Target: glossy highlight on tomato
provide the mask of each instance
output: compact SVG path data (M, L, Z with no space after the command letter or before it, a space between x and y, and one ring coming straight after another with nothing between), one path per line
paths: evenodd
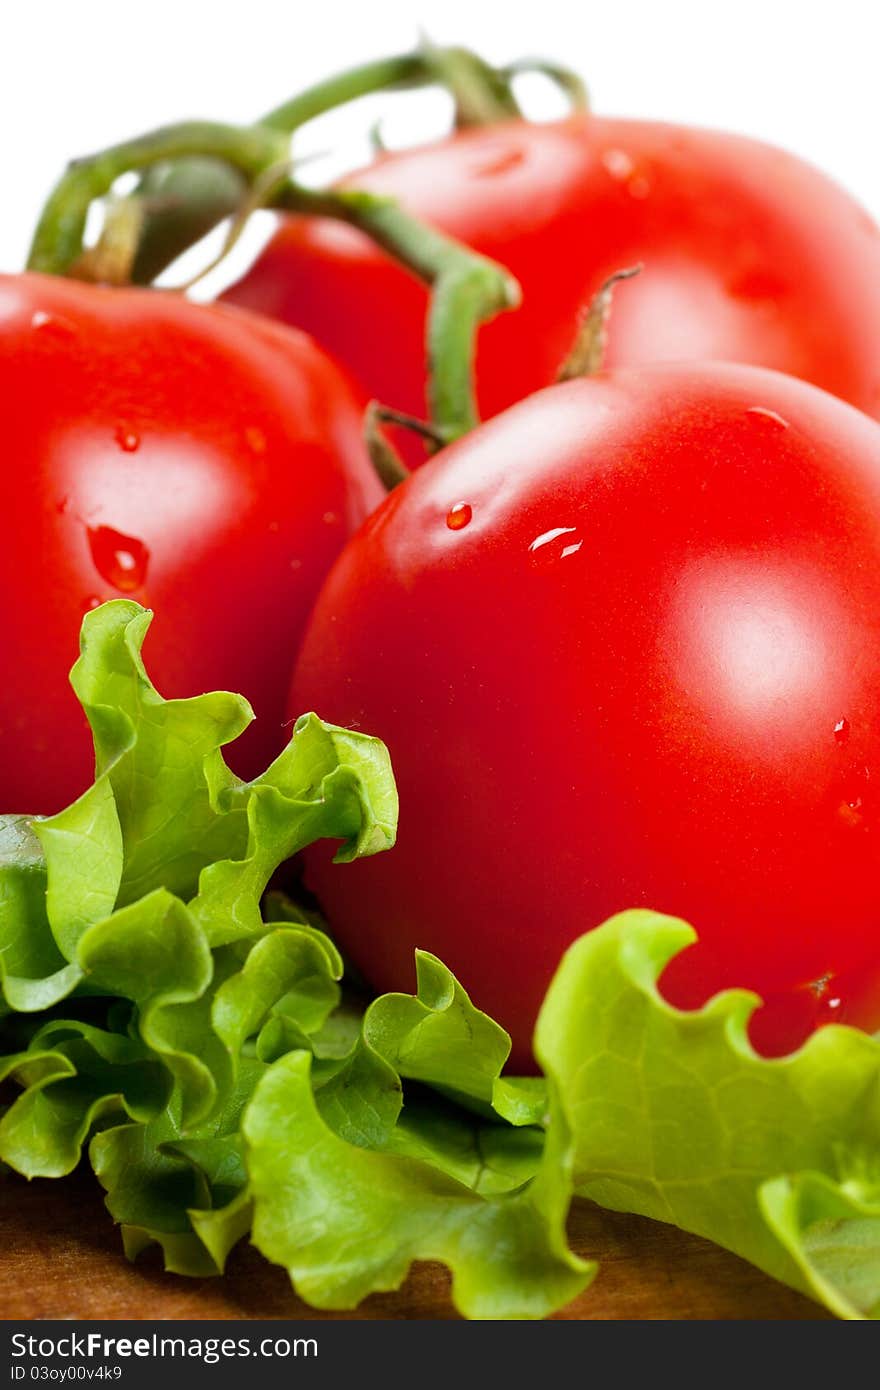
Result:
M291 660L317 588L348 535L383 495L362 449L360 408L343 374L308 337L236 310L194 305L171 293L96 288L48 276L0 276L0 402L4 427L4 542L0 550L0 584L4 613L4 644L0 662L0 784L4 808L31 813L54 812L86 788L93 768L89 730L67 680L84 612L110 598L128 595L162 614L148 643L149 668L164 696L187 696L209 689L241 690L253 703L258 719L242 740L241 774L253 775L284 745L284 704Z
M605 361L610 366L665 360L718 359L766 365L812 382L880 417L880 232L866 212L832 180L798 158L753 139L661 123L578 115L541 126L520 121L462 131L433 146L381 155L371 167L345 180L345 186L392 196L411 212L508 267L522 284L523 304L480 330L476 389L484 418L553 382L574 338L578 315L608 276L636 262L644 263L644 274L618 291ZM228 300L307 329L349 368L373 397L408 413L425 414L425 288L357 231L321 219L289 216L244 279L225 292ZM421 447L405 439L410 463L422 458Z
M621 909L644 906L688 919L701 938L667 970L662 986L674 1002L693 1007L722 987L743 986L763 995L752 1036L769 1053L794 1047L817 1024L835 1019L873 1030L880 1026L877 882L880 857L880 428L862 413L793 378L747 366L681 364L621 370L543 390L446 450L393 493L342 553L321 591L298 662L289 708L316 708L335 721L369 730L387 741L400 789L399 844L387 855L330 870L328 855L311 854L307 874L343 947L377 989L410 989L415 946L435 952L464 980L475 1001L512 1031L515 1065L528 1066L531 1026L552 973L569 942Z

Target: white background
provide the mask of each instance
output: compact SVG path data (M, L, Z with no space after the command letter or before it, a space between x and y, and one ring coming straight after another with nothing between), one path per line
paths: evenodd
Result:
M288 0L212 0L41 0L4 0L0 36L0 135L4 189L0 215L0 270L20 268L40 203L67 159L161 123L196 116L237 121L250 120L302 86L341 67L413 46L421 26L437 41L468 43L496 61L541 52L578 68L587 77L594 109L611 114L642 115L738 130L785 146L827 169L880 217L880 4L873 0L566 0ZM389 112L385 135L395 144L441 130L447 113L442 98L395 98L368 102L306 131L297 149L337 150L337 161L361 162L365 148L357 137L383 111ZM548 91L534 89L532 111L551 116L557 109Z

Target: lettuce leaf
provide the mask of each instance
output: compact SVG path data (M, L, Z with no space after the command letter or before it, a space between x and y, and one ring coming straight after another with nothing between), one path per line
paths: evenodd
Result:
M310 1056L298 1050L277 1061L262 1079L244 1117L244 1132L254 1209L252 1239L271 1260L286 1265L299 1294L318 1307L351 1308L370 1292L399 1287L414 1259L440 1259L453 1270L453 1298L464 1315L484 1318L541 1317L573 1298L594 1276L596 1265L580 1260L568 1250L563 1227L569 1201L562 1149L568 1148L563 1121L554 1126L534 1176L518 1188L488 1198L450 1175L437 1162L353 1145L338 1137L321 1118L309 1078Z
M708 1237L818 1300L842 1318L880 1317L880 1043L865 1033L837 1025L822 1027L796 1053L770 1061L755 1054L747 1039L748 1018L761 1001L746 991L725 991L694 1012L677 1011L659 993L656 982L669 959L696 939L692 929L680 921L649 912L632 910L583 937L569 949L550 988L537 1025L536 1053L558 1092L574 1138L575 1191L615 1210L638 1212Z
M413 1258L447 1259L462 1309L479 1316L541 1316L566 1301L589 1281L595 1268L569 1253L565 1240L572 1148L563 1119L553 1123L548 1142L538 1124L550 1105L546 1085L500 1079L510 1040L471 1000L439 960L420 953L416 995L387 995L366 1007L342 992L342 958L312 917L266 891L278 867L317 837L333 839L339 864L392 846L398 803L386 749L377 740L334 727L309 714L297 721L287 747L261 777L244 783L229 770L221 752L252 717L245 700L223 692L165 701L150 682L140 654L151 616L132 602L116 601L88 614L71 680L93 730L96 780L73 805L49 819L0 821L0 1048L0 1072L22 1088L0 1119L0 1159L24 1175L57 1176L72 1170L86 1148L129 1255L160 1244L168 1269L191 1274L220 1273L231 1248L253 1227L256 1243L289 1268L304 1295L325 1306L348 1306L367 1291L401 1281ZM291 1244L291 1232L310 1229L322 1203L327 1211L324 1238Z
M695 938L685 923L649 912L627 912L590 932L568 950L547 995L535 1036L542 1077L508 1077L509 1038L434 955L416 953L416 991L365 1000L316 914L282 895L274 878L289 858L318 837L336 841L338 864L393 847L398 805L388 754L381 742L304 715L285 749L261 777L245 783L229 770L222 751L253 717L245 700L223 692L165 701L148 679L141 652L151 615L132 602L117 600L87 615L72 681L95 735L96 780L74 804L50 819L0 816L0 1078L19 1090L0 1114L0 1164L28 1176L61 1176L87 1153L130 1257L157 1243L169 1270L192 1275L222 1274L229 1252L248 1234L267 1257L286 1267L300 1294L317 1307L349 1308L370 1292L398 1286L414 1260L441 1259L452 1271L454 1300L467 1317L545 1317L588 1286L597 1267L567 1248L566 1219L573 1194L682 1226L717 1241L848 1319L880 1317L880 1042L847 1028L825 1027L796 1054L771 1061L756 1056L746 1037L755 996L730 990L694 1013L675 1010L656 985L666 962Z
M41 846L27 817L16 815L0 815L0 1017L12 1011L37 1012L49 1008L70 993L80 978L78 968L66 962L52 935L46 911L47 874Z
M340 859L376 852L394 841L397 797L386 751L376 739L334 728L311 714L296 722L289 745L264 776L246 784L229 772L220 751L253 717L244 699L222 693L164 701L146 675L140 652L151 616L132 601L114 601L87 615L71 680L93 729L97 780L70 808L48 819L5 816L0 823L0 1071L23 1088L0 1119L0 1159L26 1175L60 1175L73 1169L90 1134L117 1121L152 1157L185 1136L200 1137L213 1116L227 1112L238 1081L240 1056L250 1043L249 1019L261 1011L256 984L267 941L278 941L260 916L260 898L270 876L293 850L324 834L342 842ZM307 1033L320 1025L337 1000L341 963L328 941L306 924L295 929L304 962L263 1010L280 1001ZM247 999L238 1001L238 1029L231 1028L232 997L243 976ZM102 1150L102 1172L117 1171ZM63 1000L70 1018L54 1017ZM36 1015L33 1026L23 1027L23 1015ZM316 948L327 969L311 960Z

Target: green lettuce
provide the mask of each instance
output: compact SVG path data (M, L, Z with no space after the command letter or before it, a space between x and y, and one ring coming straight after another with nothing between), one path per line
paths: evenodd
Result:
M0 1160L27 1176L63 1176L87 1153L131 1257L156 1242L169 1269L190 1274L220 1273L234 1244L249 1232L269 1257L287 1265L301 1293L322 1306L347 1307L371 1290L400 1282L413 1258L447 1259L463 1311L488 1316L543 1316L584 1288L595 1269L569 1252L565 1239L572 1147L561 1118L547 1144L538 1122L549 1110L547 1087L499 1080L510 1047L506 1034L476 1008L439 960L420 955L416 996L386 995L365 1009L342 990L343 961L313 916L266 888L281 864L318 838L335 840L339 864L391 847L396 833L397 797L387 752L379 741L305 716L296 722L289 744L262 777L243 783L227 767L221 750L244 729L252 716L245 700L223 692L165 701L148 679L140 653L151 616L132 602L116 601L88 614L71 680L93 730L96 781L74 804L50 819L5 818L0 824L0 1073L20 1088L0 1119ZM302 1244L290 1232L311 1230L323 1206L325 1235Z
M746 991L724 991L699 1011L682 1012L667 1004L656 983L668 960L695 940L695 932L682 921L634 910L579 939L568 951L546 997L536 1031L536 1054L556 1086L575 1141L574 1190L609 1208L644 1214L708 1237L818 1300L842 1318L880 1317L880 1043L865 1033L839 1025L822 1027L795 1053L772 1061L756 1056L747 1039L747 1020L761 1001Z
M151 616L135 603L117 600L87 615L71 680L93 730L96 780L74 804L52 818L0 817L0 1079L10 1103L0 1111L0 1164L27 1176L63 1176L87 1154L131 1259L152 1243L175 1273L219 1276L234 1245L248 1236L267 1258L284 1266L301 1296L319 1308L350 1308L371 1292L397 1287L414 1260L441 1260L450 1268L455 1304L467 1317L543 1318L589 1287L597 1266L568 1249L565 1219L576 1195L676 1224L721 1243L846 1318L880 1317L880 1043L846 1027L825 1027L792 1056L767 1062L749 1047L746 1025L756 997L732 990L692 1013L675 1010L657 992L666 961L694 939L687 925L649 912L627 912L590 932L569 949L548 992L535 1035L542 1076L508 1076L509 1038L434 955L417 952L414 994L388 994L367 1002L317 915L279 892L275 878L292 855L321 837L336 841L338 865L394 846L398 803L388 753L379 741L305 715L265 774L247 783L231 773L222 753L253 717L246 700L223 692L165 701L146 676L141 651Z

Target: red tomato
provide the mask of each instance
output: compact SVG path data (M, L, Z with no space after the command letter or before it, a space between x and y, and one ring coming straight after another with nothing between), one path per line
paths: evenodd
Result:
M92 778L91 743L82 713L67 682L85 610L124 594L158 611L147 649L148 668L163 694L180 697L219 687L244 692L251 700L259 719L244 737L237 770L252 775L276 753L284 739L282 724L291 658L318 586L345 539L383 494L362 451L360 413L341 371L307 337L234 310L194 305L167 293L99 289L51 277L0 276L0 413L3 419L5 540L0 551L0 591L3 597L3 646L0 658L0 803L5 811L53 812L84 790Z
M701 937L666 974L669 997L690 1007L725 985L751 987L766 998L753 1035L769 1052L787 1048L827 1018L880 1027L877 883L880 854L880 428L853 408L790 377L743 365L681 364L622 370L539 392L445 451L390 496L342 553L321 592L301 650L290 705L378 734L388 743L400 785L399 845L389 854L331 870L323 853L309 860L310 879L344 948L378 989L411 988L414 946L437 952L484 1007L512 1031L516 1065L526 1065L535 1013L562 952L573 939L620 910L641 906L683 916Z
M770 366L811 381L880 417L880 233L866 213L826 176L791 155L747 138L656 123L578 116L560 123L469 129L435 146L387 155L346 183L395 197L414 213L509 267L523 286L523 308L495 320L481 332L477 373L480 408L487 417L553 381L571 345L579 311L609 274L640 260L645 272L616 295L606 362L610 366L671 359L725 359ZM424 328L427 300L424 288L355 230L324 220L288 216L254 267L225 298L308 330L353 371L373 396L405 412L424 413Z

